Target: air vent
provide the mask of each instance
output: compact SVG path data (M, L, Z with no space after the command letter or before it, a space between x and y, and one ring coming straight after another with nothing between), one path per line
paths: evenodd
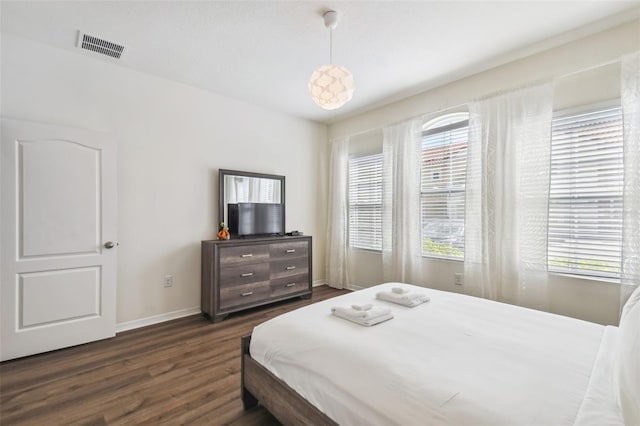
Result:
M117 43L111 42L95 36L87 34L79 30L78 35L77 47L84 50L88 50L93 52L111 57L116 59L120 59L124 51L125 46Z

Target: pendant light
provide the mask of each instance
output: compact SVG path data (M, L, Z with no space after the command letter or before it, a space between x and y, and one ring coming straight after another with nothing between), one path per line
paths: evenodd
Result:
M329 28L330 32L330 59L329 64L323 65L314 71L309 81L308 86L309 93L313 101L319 106L328 110L333 110L339 108L348 102L352 98L354 90L354 83L352 74L346 67L339 65L332 64L332 30L337 26L338 20L338 12L331 10L323 14L325 27Z

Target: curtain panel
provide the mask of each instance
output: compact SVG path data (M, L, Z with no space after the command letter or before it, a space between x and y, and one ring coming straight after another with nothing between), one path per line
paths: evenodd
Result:
M501 94L471 103L470 108L465 217L465 292L477 296L540 309L547 309L547 223L549 188L553 88L550 83Z
M417 118L384 129L383 146L383 207L382 211L383 239L382 249L383 265L383 274L385 282L396 281L414 284L419 277L419 268L421 264L420 229L420 173L422 121Z
M348 277L348 171L349 149L349 137L335 138L331 143L329 165L329 185L327 209L327 221L326 269L327 285L336 288L344 288L349 286Z
M640 131L640 51L622 58L621 101L623 116L623 150L624 172L623 195L623 225L621 291L621 308L635 288L640 284Z

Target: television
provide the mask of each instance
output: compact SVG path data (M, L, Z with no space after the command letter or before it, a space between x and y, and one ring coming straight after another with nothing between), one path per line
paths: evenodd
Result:
M228 203L228 220L229 232L238 236L284 235L284 205L271 203Z

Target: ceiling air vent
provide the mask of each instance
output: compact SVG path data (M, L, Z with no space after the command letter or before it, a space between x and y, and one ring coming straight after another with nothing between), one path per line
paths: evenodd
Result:
M90 51L117 59L120 59L123 53L125 46L117 43L111 42L95 36L87 34L79 30L78 35L77 47L81 49Z

